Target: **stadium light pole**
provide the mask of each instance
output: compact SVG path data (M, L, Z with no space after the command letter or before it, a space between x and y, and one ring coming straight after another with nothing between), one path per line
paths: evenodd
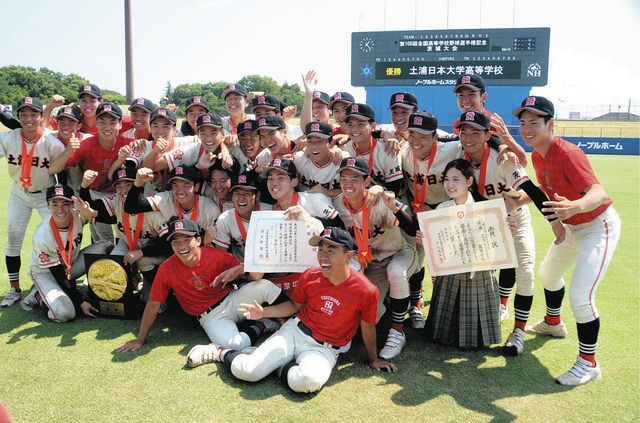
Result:
M131 0L124 0L125 32L125 56L126 78L126 99L129 104L133 101L134 95L133 68L133 63L132 38L131 34L132 30L131 19Z

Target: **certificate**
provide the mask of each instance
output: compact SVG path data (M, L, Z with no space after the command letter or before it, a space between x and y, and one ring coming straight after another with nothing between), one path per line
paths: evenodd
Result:
M244 267L246 272L285 273L299 273L318 265L316 254L318 247L311 247L308 242L311 237L320 233L323 229L322 223L316 219L312 218L308 220L285 220L284 211L254 211L251 215L250 223L248 228L244 260Z
M418 218L429 269L432 276L517 267L518 264L511 233L506 222L507 213L503 200L498 199L468 204L418 213Z

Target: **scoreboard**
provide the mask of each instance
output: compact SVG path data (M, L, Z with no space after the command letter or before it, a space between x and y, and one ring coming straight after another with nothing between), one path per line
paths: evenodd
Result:
M453 85L459 76L465 74L477 74L483 77L488 85L522 86L543 86L547 84L548 75L550 28L511 28L507 29L469 29L356 32L352 33L351 47L352 57L351 84L355 86L424 86Z

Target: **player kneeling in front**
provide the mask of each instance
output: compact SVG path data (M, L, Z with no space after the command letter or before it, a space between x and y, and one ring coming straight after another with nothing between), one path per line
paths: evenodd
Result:
M391 363L379 359L376 348L376 330L378 290L364 275L351 269L348 264L354 253L355 246L352 237L343 229L328 227L318 236L311 237L309 244L318 247L317 257L320 267L309 269L301 275L297 288L293 291L291 300L277 305L264 308L256 302L252 304L241 304L239 310L250 320L298 315L289 320L252 353L244 353L240 349L212 348L211 353L212 360L224 363L238 379L253 382L260 380L275 370L283 382L294 391L308 393L320 390L327 381L338 358L338 349L351 341L360 322L363 339L371 367L377 370L396 371L396 367ZM189 366L194 367L194 363L187 361Z
M82 295L78 290L75 281L69 279L72 265L82 253L79 249L82 239L83 226L86 222L82 217L72 212L72 205L74 192L72 188L62 185L55 185L47 189L46 196L47 202L51 212L51 217L42 221L36 230L33 237L33 248L30 271L34 286L27 296L22 300L21 305L23 309L30 311L39 306L46 308L48 318L54 322L63 323L72 320L76 315L76 311L82 311L84 315L94 318L97 311L89 302L85 301Z
M264 330L264 325L252 326L242 331L238 330L237 323L244 321L244 315L237 310L240 303L256 301L260 303L276 304L288 300L280 289L267 280L259 280L242 284L238 289L232 289L230 282L245 275L243 265L229 253L212 247L201 247L200 228L196 223L188 219L182 219L169 222L167 238L171 244L174 254L159 267L143 314L138 337L122 345L117 351L124 352L141 348L156 317L161 304L165 301L170 289L174 291L176 299L186 313L196 317L212 342L226 347L242 349L250 346ZM205 362L208 345L193 347L189 355L189 360L201 364Z

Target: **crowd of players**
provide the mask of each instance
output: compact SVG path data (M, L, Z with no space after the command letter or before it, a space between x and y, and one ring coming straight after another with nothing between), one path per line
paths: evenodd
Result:
M45 108L37 98L25 97L17 103L17 121L4 116L2 122L13 130L0 134L0 154L7 158L12 185L7 212L6 266L11 287L0 304L5 308L19 301L26 310L42 309L54 322L68 322L80 313L94 318L98 312L76 285L76 278L84 273L82 251L119 255L141 275L140 297L146 304L137 338L118 348L123 352L140 348L171 291L186 314L196 317L212 343L193 347L186 358L189 366L222 361L238 379L257 381L275 370L286 385L299 392L316 392L326 383L339 354L348 351L359 325L371 368L396 371L393 362L406 344L405 323L441 344L472 348L502 343L500 323L509 316L508 300L515 285L513 329L504 344L505 353L518 356L525 351L525 331L565 338L568 329L559 317L564 291L563 274L576 263L569 297L577 324L579 355L571 369L557 378L558 383L576 386L601 377L595 354L600 318L593 299L616 247L621 223L581 149L553 136L553 104L543 97L527 97L515 111L524 141L534 148L533 161L540 187L532 182L525 171L527 156L511 135L501 117L483 108L488 95L483 79L476 75L461 75L453 88L461 113L451 135L439 129L436 116L419 110L417 97L407 92L394 93L390 99L391 125L378 124L373 110L345 91L330 95L315 89L315 73L304 75L305 97L298 126L289 122L297 111L267 93L249 93L243 85L230 83L222 93L229 116L222 117L210 112L206 99L195 95L183 106L186 118L179 129L175 105L158 107L144 97L133 100L126 117L118 105L103 101L98 86L83 84L72 104L57 94ZM505 199L519 267L500 271L499 282L494 271L464 273L433 278L433 294L427 318L423 315L424 250L415 215L420 212L491 199ZM318 248L318 266L301 274L247 274L242 265L252 211L281 210L287 218L303 220L319 234L308 241ZM532 202L547 219L556 238L538 272L545 286L546 317L533 325L527 325L534 292L535 244L528 204ZM43 220L34 233L30 269L33 287L23 298L19 280L21 247L32 210L37 209ZM376 325L387 315L391 325L382 350L376 347ZM80 251L84 224L91 224L92 245ZM274 332L257 349L252 346L264 333Z

